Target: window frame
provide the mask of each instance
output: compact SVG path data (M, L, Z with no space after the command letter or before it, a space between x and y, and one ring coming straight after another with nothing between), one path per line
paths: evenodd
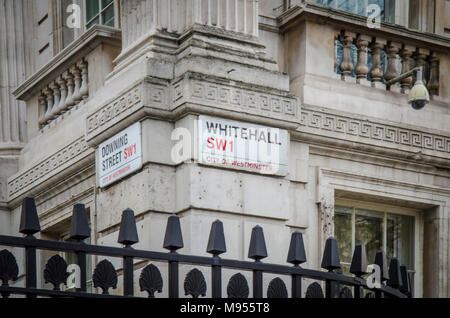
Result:
M81 23L80 28L73 28L73 39L64 46L64 40L63 36L64 28L65 23L64 18L66 8L63 8L61 1L52 2L52 9L54 20L53 27L54 31L53 34L54 52L54 56L56 55L89 30L85 27L91 21L87 22L85 21L86 17L86 0L71 0L71 3L79 5L81 10ZM120 28L120 19L119 0L113 0L103 11L110 7L112 4L114 7L114 28ZM99 15L101 14L100 10L97 15L90 20L92 20Z
M102 9L102 0L97 0L99 5L99 11L88 21L86 21L87 16L86 7L87 9L86 2L88 0L84 0L82 1L83 9L82 7L83 15L82 19L83 21L83 28L85 33L90 28L86 27L99 16L99 23L97 24L103 25L102 20L102 14L104 11L112 6L114 9L114 26L112 27L117 27L118 8L116 4L119 1L115 0L112 0L106 7Z
M423 211L419 209L410 208L374 202L342 198L335 198L335 206L342 206L352 208L352 219L351 223L352 231L352 254L356 243L355 240L355 227L354 218L356 209L361 209L374 211L384 213L383 224L383 249L386 253L386 244L387 228L385 225L387 213L401 215L414 216L414 229L413 242L414 246L413 251L413 259L414 269L408 269L408 271L414 274L414 283L413 290L415 297L422 297L423 289L423 237L424 231L423 222ZM374 260L368 260L370 265ZM343 264L348 264L345 262L340 262ZM333 228L335 225L333 221Z

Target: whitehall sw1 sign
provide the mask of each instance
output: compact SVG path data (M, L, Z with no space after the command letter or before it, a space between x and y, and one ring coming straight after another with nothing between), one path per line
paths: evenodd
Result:
M139 170L142 166L142 154L141 131L141 123L139 122L130 126L119 133L100 144L97 150L97 164L98 182L100 187L104 187L137 170Z
M257 172L262 174L281 175L286 175L288 162L288 135L286 130L242 122L228 120L201 115L199 118L198 128L199 144L199 162L203 164L235 169Z

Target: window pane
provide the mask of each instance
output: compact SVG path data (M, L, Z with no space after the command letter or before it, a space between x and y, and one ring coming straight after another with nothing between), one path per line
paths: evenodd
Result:
M336 238L338 244L340 260L342 262L350 263L352 256L352 228L351 224L352 216L352 208L343 207L339 206L335 206L334 225L335 238Z
M338 0L338 9L341 10L353 13L356 13L356 1L354 0Z
M68 19L71 14L72 16L72 12L67 12L67 10L68 6L72 4L73 0L62 0L61 2L62 14L62 22L63 20L62 32L63 48L64 48L70 44L75 38L74 28L70 28L66 22Z
M395 23L395 0L386 0L385 3L385 14L384 21L392 23Z
M388 214L387 219L387 242L386 246L387 250L386 251L388 263L393 256L399 259L401 264L406 264L409 270L414 270L414 259L413 255L414 247L413 243L414 231L414 217L412 216L398 215Z
M375 256L377 251L382 249L383 225L383 218L384 214L379 212L372 211L359 209L356 209L355 222L355 244L364 243L365 245L368 261L370 263L374 262Z
M357 0L356 3L357 3L356 6L357 6L356 11L357 14L365 16L367 15L366 10L365 4L365 0Z
M96 18L89 23L86 27L88 29L93 26L93 25L101 23L99 21L99 17L98 17Z
M99 1L97 0L86 0L86 22L88 22L89 21L99 13Z
M109 6L102 14L102 24L105 25L113 27L114 25L114 6Z
M102 9L106 8L109 4L113 2L113 0L102 0Z
M384 4L385 0L368 0L368 5L374 4L379 6L380 10L380 16L382 21L384 21L385 11L385 6ZM374 10L370 11L373 12L373 11Z
M326 6L334 8L335 6L335 0L317 0L317 2L316 3L320 5Z

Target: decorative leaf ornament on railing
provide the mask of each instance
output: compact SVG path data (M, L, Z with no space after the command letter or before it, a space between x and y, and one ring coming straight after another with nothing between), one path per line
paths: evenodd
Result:
M272 280L269 284L267 293L267 297L270 298L288 298L288 294L286 286L284 282L278 277Z
M5 249L0 252L0 278L3 286L9 286L9 281L13 281L17 280L18 276L18 266L15 258L13 254ZM1 293L2 297L7 298L9 297L10 293L5 292Z
M118 280L116 271L112 263L105 259L98 263L94 271L93 275L93 279L94 287L97 288L97 287L101 288L104 294L109 294L109 289L111 288L116 289Z
M315 282L311 284L310 284L307 289L305 298L324 298L324 296L322 288L319 283Z
M70 274L67 271L67 264L65 260L59 255L55 255L50 258L46 264L44 271L44 275L45 283L50 283L54 286L54 290L60 290L60 284L66 284L68 278Z
M163 280L160 272L158 268L153 264L149 264L142 270L139 281L141 291L145 291L149 293L149 298L154 298L155 292L161 293L163 286Z
M201 296L205 297L207 288L205 279L201 271L195 268L194 267L186 276L184 284L185 294L186 295L190 295L194 298L199 298L197 297Z
M249 289L247 281L245 277L240 273L236 273L231 277L227 286L227 292L228 298L247 298L249 294Z
M0 252L0 281L1 279L3 285L8 285L8 281L13 280L13 281L17 280L18 272L18 266L15 258L13 254L7 250L5 249L1 251Z

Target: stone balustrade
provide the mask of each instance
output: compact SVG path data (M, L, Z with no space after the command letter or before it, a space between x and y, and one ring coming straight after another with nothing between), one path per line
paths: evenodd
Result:
M423 82L428 88L430 95L439 95L439 60L436 53L422 47L416 47L407 43L402 43L379 37L370 36L363 34L359 34L345 30L342 30L336 33L335 40L335 59L334 64L335 72L340 75L341 79L348 82L385 89L384 82L392 79L406 72L415 67L424 66L424 75ZM412 76L401 80L399 84L392 85L389 89L396 92L407 93L416 80Z
M39 124L42 128L72 108L77 106L81 101L87 99L89 96L88 81L88 65L84 58L71 66L47 85L41 89L38 99L39 103Z

